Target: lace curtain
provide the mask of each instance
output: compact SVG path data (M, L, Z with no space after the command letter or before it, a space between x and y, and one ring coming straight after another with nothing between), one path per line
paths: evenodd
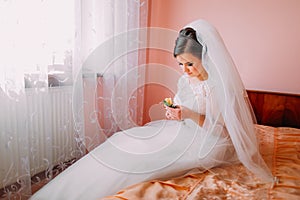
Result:
M147 19L147 1L143 0L139 1L134 0L118 1L98 1L94 0L81 4L80 15L80 26L77 33L81 32L77 44L81 47L77 53L81 59L80 62L81 68L79 69L82 74L83 80L77 78L76 81L78 86L75 91L75 96L83 97L82 102L77 102L74 108L75 112L79 112L84 111L84 119L77 118L77 124L85 124L85 146L88 151L92 149L112 134L121 129L125 129L142 124L143 96L143 87L138 87L144 83L144 70L139 70L138 66L145 63L145 51L139 50L140 43L145 43L146 33L137 28L146 27ZM81 99L76 97L75 99Z
M117 83L121 76L144 60L144 54L137 51L121 55L122 59L112 61L113 65L104 66L97 62L97 67L91 68L85 65L97 49L110 38L133 29L146 25L147 11L147 2L133 0L121 1L101 0L103 1L92 0L85 1L75 0L27 1L15 0L0 1L0 23L1 27L0 38L0 108L1 112L0 117L0 198L9 199L28 199L33 192L81 157L88 151L94 148L121 126L113 116L127 116L129 107L125 106L123 110L118 110L118 114L113 114L110 103L112 96L111 90ZM127 89L143 81L143 75L136 70L131 76L142 77L137 80L124 84L113 93L114 98L120 99L130 97L130 117L138 124L141 118L143 91L133 93ZM120 45L115 43L114 47L107 50L104 54L116 55ZM122 51L126 52L127 40Z
M76 68L81 75L74 78L76 88L74 91L75 100L74 105L74 114L84 112L84 118L79 117L75 119L76 123L80 126L84 123L84 128L78 128L84 133L84 145L87 151L91 150L115 132L121 129L125 129L142 123L143 97L143 89L138 87L144 80L144 70L136 70L140 64L145 62L145 56L144 51L139 51L139 40L145 39L145 34L138 31L131 31L142 27L146 27L148 6L147 1L143 0L139 1L134 0L118 1L95 1L86 2L77 6L80 10L75 11L80 14L80 18L76 19L81 23L77 27L77 38L76 43L78 48L75 53L79 59L76 63L79 65ZM115 107L116 104L121 106Z

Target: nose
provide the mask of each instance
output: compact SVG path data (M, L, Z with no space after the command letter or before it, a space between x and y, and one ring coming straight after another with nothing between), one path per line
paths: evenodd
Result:
M189 72L188 66L185 64L183 66L183 71L185 72Z

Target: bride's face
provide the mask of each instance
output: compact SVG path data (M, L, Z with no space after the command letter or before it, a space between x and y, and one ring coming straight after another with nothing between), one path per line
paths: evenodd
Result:
M197 57L190 53L182 53L184 54L177 55L176 58L184 73L191 77L196 77L200 79L201 80L206 80L207 78L207 73L202 64L201 60Z

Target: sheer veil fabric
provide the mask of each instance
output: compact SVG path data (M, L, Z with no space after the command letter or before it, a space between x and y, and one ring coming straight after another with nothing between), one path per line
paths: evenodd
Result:
M208 79L203 81L185 76L181 77L178 82L178 90L173 101L179 104L205 115L205 120L202 128L191 119L177 120L159 120L151 122L145 125L131 128L115 133L104 142L55 178L42 189L37 192L32 199L48 199L50 195L54 199L95 199L113 194L128 186L148 180L169 178L182 175L187 173L200 172L217 166L231 164L240 161L263 182L273 182L273 176L259 153L254 127L255 119L242 82L233 62L220 36L214 27L204 21L200 20L187 25L196 30L199 42L203 45L204 49L202 57L202 64L208 72Z
M272 182L273 178L272 174L259 153L254 127L256 120L245 89L235 65L221 37L216 29L206 21L202 20L197 20L187 25L186 27L190 27L196 30L198 41L203 45L202 60L202 64L208 73L209 77L208 79L211 84L215 85L213 95L217 108L214 112L207 112L207 119L214 119L217 123L214 124L224 123L227 129L237 154L238 158L242 163L245 166L259 178L266 182ZM211 132L216 132L218 126L214 125L210 129ZM219 120L221 115L223 119Z

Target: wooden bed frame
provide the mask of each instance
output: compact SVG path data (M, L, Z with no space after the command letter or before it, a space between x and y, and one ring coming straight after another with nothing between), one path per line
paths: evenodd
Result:
M257 119L257 123L263 125L267 125L277 127L287 127L300 128L300 94L291 94L271 92L261 91L248 90L247 92L255 114Z

